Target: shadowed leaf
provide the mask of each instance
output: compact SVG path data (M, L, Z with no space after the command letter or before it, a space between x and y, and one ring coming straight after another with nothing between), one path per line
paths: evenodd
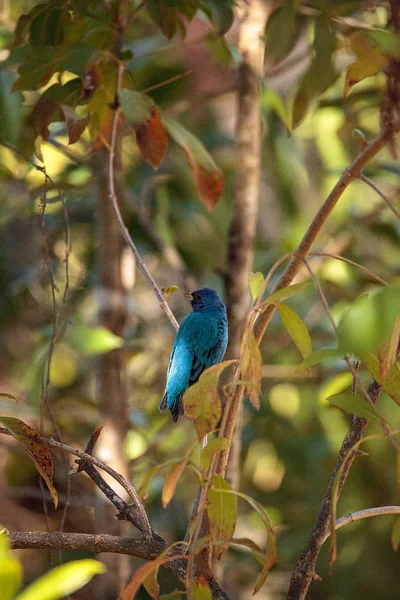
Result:
M234 496L228 492L232 491L230 486L220 475L214 475L212 482L212 488L209 489L207 504L207 512L209 520L211 539L214 540L231 539L234 533L236 524L236 501ZM217 547L215 549L217 559L221 558L227 546Z
M293 309L281 303L278 307L279 314L286 330L294 342L303 357L306 358L312 353L312 344L310 336L306 327L301 319Z
M366 78L374 75L387 67L389 63L389 59L381 48L372 39L369 32L360 30L355 32L347 38L351 49L358 57L357 61L350 66L346 73L344 87L344 98L347 98L353 86Z
M62 104L61 109L63 113L66 125L68 137L68 143L71 144L76 143L80 138L84 130L89 123L89 119L86 117L83 118L78 116L72 108L68 105Z
M50 493L56 509L58 505L58 495L52 481L53 473L53 466L51 457L46 445L36 431L18 418L10 417L0 417L0 422L3 423L12 436L22 445L27 453L32 459L36 468L45 481Z
M395 551L396 553L400 546L400 517L396 519L391 535L391 544L394 551Z
M342 393L330 397L327 399L331 405L341 409L350 414L352 414L380 423L382 419L379 414L366 400L358 396L355 396L349 393Z
M396 403L400 405L400 370L397 364L395 364L390 368L382 382L381 377L381 370L379 361L372 353L368 352L362 354L362 360L366 365L370 373L377 382L381 384L384 390Z
M182 147L187 157L199 197L208 210L213 209L222 194L223 184L223 174L203 145L195 136L183 127L180 123L168 118L164 118L163 122L168 132L178 145Z
M176 463L172 465L166 476L162 492L162 503L164 508L166 508L173 496L175 492L176 485L179 478L185 469L194 451L197 446L197 440L191 447L188 451L183 459Z

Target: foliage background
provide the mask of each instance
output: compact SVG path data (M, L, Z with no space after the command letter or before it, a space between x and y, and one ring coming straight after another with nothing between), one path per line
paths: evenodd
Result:
M134 141L126 138L123 149L124 210L126 223L145 261L160 286L179 285L180 292L171 296L170 306L180 320L189 311L180 291L206 285L222 290L234 175L234 147L237 22L226 36L234 57L217 40L207 44L197 41L205 36L205 19L194 19L183 42L167 41L146 14L140 14L127 44L134 54L129 66L140 91L189 70L190 74L149 93L161 107L173 114L201 139L225 174L223 197L211 214L199 201L182 150L171 141L166 157L157 172L141 160ZM258 598L284 599L290 573L311 529L348 424L348 417L327 404L326 397L347 388L352 379L341 362L333 360L312 370L309 376L294 373L301 357L275 316L261 347L264 359L261 409L258 415L246 401L244 415L241 488L266 507L277 529L278 563ZM343 98L345 68L352 60L344 42L334 57L339 75L292 135L285 126L286 102L290 105L311 60L306 46L312 39L312 22L302 15L293 52L284 63L277 62L267 41L266 75L262 93L262 179L254 268L266 274L274 262L296 245L329 190L360 148L351 131L359 127L368 139L379 132L379 109L385 82L383 73L359 83L346 102ZM0 401L2 412L39 423L43 355L47 350L53 313L38 221L38 207L44 177L7 145L24 151L25 120L37 92L10 91L17 76L8 48L17 18L33 6L33 1L2 2L0 22L0 103L1 140L0 153L0 388L19 397L19 405ZM65 337L57 343L52 362L50 400L57 420L69 445L82 447L102 417L98 402L98 352L114 342L102 333L93 338L99 295L96 202L99 192L99 175L87 137L63 151L67 141L64 124L52 123L49 141L42 145L43 161L68 206L72 252L69 258L70 286ZM174 333L143 278L127 254L122 273L126 294L127 324L124 337L130 424L125 446L131 480L137 487L151 467L171 457L182 456L196 438L192 424L184 420L175 428L158 410ZM394 518L382 517L344 528L338 535L339 553L332 577L328 575L328 549L323 550L316 571L324 580L310 588L309 599L399 598L398 557L389 544ZM399 278L399 223L372 189L357 180L345 193L319 239L318 250L345 255L386 279ZM37 473L29 461L9 439L0 440L0 515L6 527L24 530L45 527ZM369 506L398 503L394 449L386 442L366 444L369 455L356 460L339 504L340 515ZM150 482L146 504L153 527L171 542L183 535L197 483L188 472L167 510L162 509L160 496L164 475L162 471ZM372 284L365 274L339 261L312 259L335 318ZM72 479L72 504L66 530L88 532L99 527L104 506L83 476ZM289 302L307 323L315 349L334 345L334 335L313 286ZM223 558L225 587L233 598L248 598L259 568L244 552L230 550ZM46 210L46 228L57 285L63 287L64 227L60 202L53 202ZM366 172L393 201L398 200L399 165L386 148ZM263 541L263 526L247 506L239 502L240 516L235 536ZM349 13L369 26L386 27L390 7L363 4ZM46 570L47 552L24 551L26 582ZM398 408L384 393L379 408L392 424L398 422ZM110 597L98 578L91 584L90 597L101 599ZM61 462L57 463L56 486L65 490L65 474ZM48 506L52 529L61 517ZM162 590L174 589L166 574L162 574ZM107 447L100 458L108 461Z

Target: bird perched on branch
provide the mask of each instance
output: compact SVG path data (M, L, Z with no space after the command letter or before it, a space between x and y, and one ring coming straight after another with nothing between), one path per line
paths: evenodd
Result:
M184 319L177 332L170 357L165 392L159 407L160 411L170 410L173 422L177 422L179 417L183 412L182 397L187 388L196 383L204 370L221 361L225 353L228 341L228 324L225 306L215 290L208 288L202 288L184 296L191 300L192 312Z

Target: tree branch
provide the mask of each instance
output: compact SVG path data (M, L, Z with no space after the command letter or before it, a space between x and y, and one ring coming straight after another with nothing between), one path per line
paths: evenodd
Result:
M160 306L164 311L175 329L179 329L179 325L157 284L149 271L140 255L138 250L130 235L128 230L124 223L118 204L115 188L114 164L116 143L117 139L117 128L120 109L119 104L119 95L122 85L124 70L124 64L121 60L118 65L118 72L117 85L112 124L111 138L109 152L108 179L108 187L110 200L112 203L118 224L122 235L135 257L138 266L149 283L159 302Z
M361 510L353 513L349 513L343 516L335 521L335 531L350 523L375 516L389 515L400 514L400 506L383 506L381 507L377 507L366 509ZM324 543L330 536L330 531L328 531L325 536L322 543Z
M7 531L12 549L54 549L80 552L111 553L128 555L149 560L154 560L169 547L162 538L156 539L143 539L139 540L103 534L98 535L77 533L41 532L17 532ZM185 582L187 558L183 556L162 565L165 569L173 573L180 582ZM213 600L230 600L228 595L223 591L215 579L211 577L208 581L212 594ZM176 554L176 548L171 551Z

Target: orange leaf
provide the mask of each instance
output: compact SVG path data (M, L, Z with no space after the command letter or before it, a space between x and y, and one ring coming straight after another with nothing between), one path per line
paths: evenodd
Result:
M12 417L0 417L0 420L11 434L24 448L26 452L32 459L36 468L45 481L54 503L56 509L58 505L58 495L52 481L53 473L53 466L51 457L47 447L37 432L28 425L19 419Z
M156 169L158 168L162 160L168 145L168 139L166 131L162 123L158 109L153 105L149 118L135 128L137 146L144 160L152 165Z
M204 146L192 133L187 130L178 122L165 117L163 121L166 128L177 144L184 150L191 168L193 177L200 199L208 210L212 210L218 201L222 193L223 185L223 176L222 172Z

